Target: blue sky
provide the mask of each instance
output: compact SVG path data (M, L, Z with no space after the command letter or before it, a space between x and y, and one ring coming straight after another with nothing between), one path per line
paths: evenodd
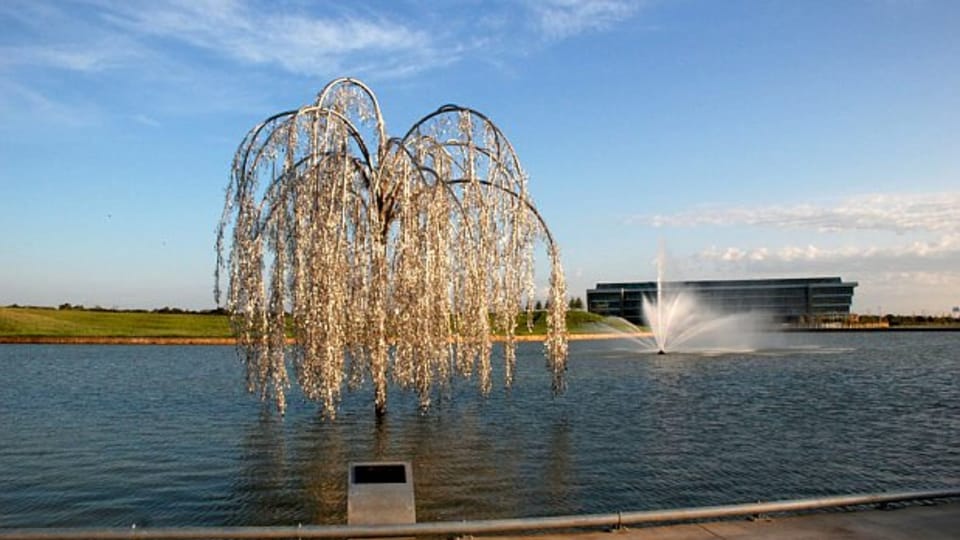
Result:
M779 1L615 0L327 2L222 0L92 1L0 1L0 228L0 304L56 305L63 302L126 308L213 308L214 235L233 153L246 131L270 114L309 103L326 82L341 75L361 78L377 92L391 134L401 134L415 120L447 102L470 106L490 116L511 139L530 178L530 190L561 246L572 297L601 281L650 280L661 239L670 253L675 277L685 279L834 275L859 282L854 307L858 312L943 313L960 304L960 5L950 0Z

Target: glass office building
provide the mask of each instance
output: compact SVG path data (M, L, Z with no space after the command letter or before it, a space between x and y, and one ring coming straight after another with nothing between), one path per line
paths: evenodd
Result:
M803 278L664 282L664 290L668 292L681 290L693 295L705 309L719 313L758 312L766 313L779 320L787 322L797 321L804 317L827 317L849 315L856 282L845 282L839 277ZM606 316L619 316L635 324L643 324L643 297L648 298L652 302L656 302L657 282L628 282L624 283L598 283L595 288L587 291L587 311Z

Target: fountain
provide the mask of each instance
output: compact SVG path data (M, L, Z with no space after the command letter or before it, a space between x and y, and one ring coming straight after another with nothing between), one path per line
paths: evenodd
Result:
M713 353L753 351L757 349L763 341L770 322L768 317L761 313L752 312L726 313L714 310L698 299L695 292L687 288L680 282L665 282L666 251L661 244L657 259L656 300L644 296L643 301L643 318L653 337L643 339L646 348L659 354L670 352L690 352Z

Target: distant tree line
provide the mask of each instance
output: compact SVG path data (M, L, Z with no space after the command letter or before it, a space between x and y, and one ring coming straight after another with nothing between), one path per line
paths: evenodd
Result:
M584 303L580 297L576 297L570 299L568 303L568 309L584 309ZM544 310L549 309L550 303L548 300L545 304L539 300L534 303L533 311L540 311Z
M907 315L887 314L882 316L867 314L859 314L855 313L843 314L827 314L815 316L805 315L799 317L798 322L800 326L816 326L825 324L829 325L848 326L874 325L885 327L938 326L936 325L955 326L960 324L960 318L945 314L937 316L919 315Z
M936 316L914 315L900 315L888 314L883 316L882 320L886 321L891 327L900 326L927 325L932 325L945 324L943 325L957 324L959 320L950 316ZM870 316L861 316L861 321L865 318Z
M62 310L95 311L100 312L137 313L179 314L219 315L227 315L225 308L219 308L203 310L192 310L166 306L150 310L146 309L132 309L106 308L98 305L91 307L87 307L81 304L62 303L55 309ZM21 306L14 304L7 307L13 308L24 307L34 307L32 306ZM42 309L50 309L48 308L39 308Z
M151 309L125 308L108 308L97 305L91 307L65 302L57 306L56 310L70 310L104 312L137 313L180 314L225 315L229 313L223 308L200 310L193 310L167 306ZM584 310L584 301L579 297L569 299L568 305L570 309ZM36 306L11 304L4 307L11 308L54 309L48 306ZM549 301L545 304L537 299L532 311L542 311L550 308Z

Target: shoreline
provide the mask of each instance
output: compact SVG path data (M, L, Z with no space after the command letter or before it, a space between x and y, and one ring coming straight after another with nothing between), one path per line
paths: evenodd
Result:
M906 326L884 327L849 327L831 328L827 327L821 328L787 328L780 330L786 332L792 332L827 333L850 332L876 332L880 333L885 332L941 332L960 331L960 325L944 325L942 326Z
M65 345L235 345L237 340L231 337L122 337L100 336L0 336L0 344L42 344Z
M127 337L105 336L0 336L0 344L37 344L60 345L213 345L228 346L236 345L236 339L231 337ZM626 334L569 334L567 338L571 341L617 339L629 339L647 337L652 337L650 333L638 332ZM547 337L543 335L520 335L515 337L517 342L542 342ZM493 336L493 342L503 342L504 338L500 336ZM292 339L288 339L289 345L296 342Z
M135 336L0 336L0 345L7 344L86 345L204 345L227 346L236 345L236 339L232 337ZM834 333L857 332L879 333L888 332L960 332L960 326L930 326L925 327L859 328L785 328L777 331L788 333ZM623 339L653 338L652 332L634 332L630 333L583 333L567 334L568 341L608 340ZM539 335L516 335L516 342L543 342L547 336ZM493 336L492 340L497 343L505 341L503 336ZM292 337L287 343L294 344Z

